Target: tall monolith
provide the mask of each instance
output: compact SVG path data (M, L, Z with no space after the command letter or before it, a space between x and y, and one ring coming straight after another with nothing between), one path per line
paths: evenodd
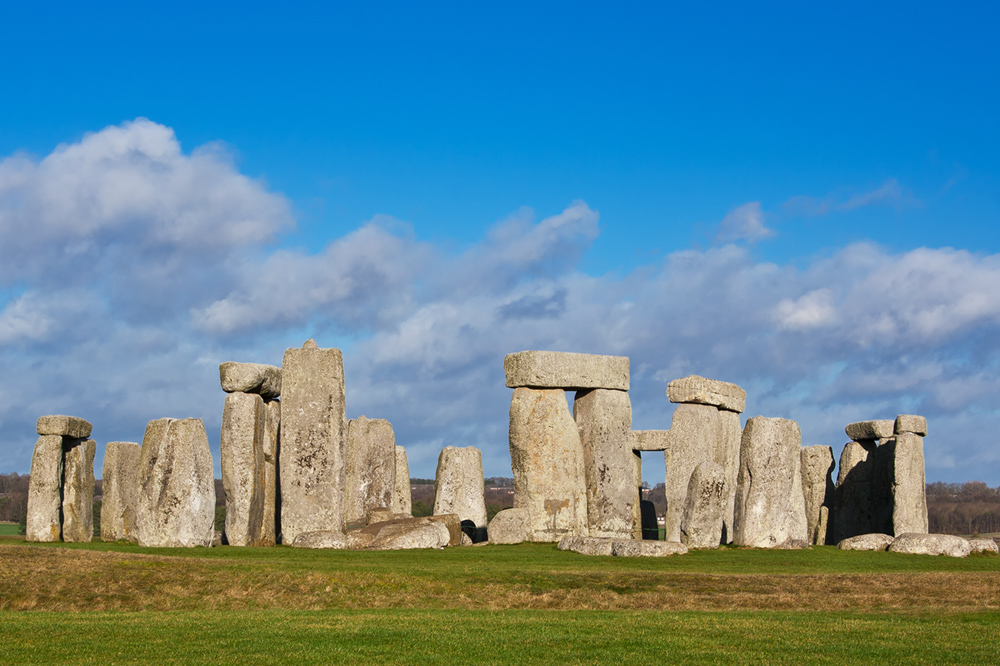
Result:
M446 446L441 451L436 471L435 486L434 515L454 514L458 516L464 528L474 542L486 541L487 523L487 514L484 493L484 476L481 451L475 447L458 447Z
M102 501L100 518L101 536L102 541L126 541L134 543L137 539L136 526L136 514L138 495L138 472L141 455L141 445L133 442L109 442L106 446L102 475Z
M62 507L63 459L62 435L40 435L34 449L29 480L29 487L26 516L26 540L33 542L56 542L61 539L62 521L61 517Z
M391 509L395 475L395 439L391 423L384 419L370 419L363 416L348 421L345 460L345 522L348 527L362 527L366 525L370 514L374 509Z
M395 464L394 487L392 502L392 512L395 514L410 514L412 511L412 500L408 464L405 448L396 444L394 459Z
M728 502L726 470L720 465L710 460L699 464L693 471L689 484L680 526L681 542L692 548L717 548L722 541L723 528Z
M260 395L233 391L226 396L223 413L220 447L222 479L226 500L225 536L229 546L252 546L261 545L265 492L264 444L267 415L264 400Z
M89 439L84 440L63 438L64 462L63 511L63 542L87 543L93 540L93 502L95 482L93 467L96 450L96 443Z
M717 462L717 453L724 448L720 412L716 406L703 404L679 404L673 414L667 448L664 453L666 509L665 520L665 540L679 542L681 538L681 523L692 473L699 464L707 462Z
M271 546L276 544L280 538L280 527L278 519L280 515L280 499L278 483L278 463L280 444L281 405L278 400L265 401L265 423L263 443L264 472L263 507L259 532L259 544L263 546Z
M822 509L833 503L833 492L832 471L835 465L832 448L828 446L816 445L801 448L801 466L802 486L805 503L808 539L810 544L821 545L826 544L826 523L822 516Z

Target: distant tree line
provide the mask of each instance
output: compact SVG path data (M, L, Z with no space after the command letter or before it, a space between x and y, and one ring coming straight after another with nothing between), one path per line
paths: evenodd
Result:
M944 533L965 535L995 533L1000 532L1000 486L992 488L980 480L963 483L950 483L936 482L927 485L927 496L929 528L932 533Z

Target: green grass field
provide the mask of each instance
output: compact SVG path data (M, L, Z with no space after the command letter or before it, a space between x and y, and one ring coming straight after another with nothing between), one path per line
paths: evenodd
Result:
M599 558L582 556L540 544L454 548L437 551L360 552L295 550L288 548L145 549L123 544L27 545L18 537L0 537L0 626L3 663L170 663L487 663L856 664L882 662L897 664L995 663L1000 637L1000 557L981 555L963 559L838 551L828 546L805 551L762 551L728 548L669 558Z
M19 534L19 526L15 523L0 523L0 536L11 536Z

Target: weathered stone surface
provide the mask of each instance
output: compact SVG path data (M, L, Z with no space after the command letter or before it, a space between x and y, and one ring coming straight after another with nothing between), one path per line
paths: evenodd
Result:
M852 423L846 426L845 430L848 437L853 441L872 440L879 440L888 438L893 436L894 431L894 422L891 420L872 420Z
M926 499L925 471L922 436L904 431L895 438L892 493L893 507L893 530L896 535L907 533L926 533L928 529L928 512Z
M818 445L801 448L801 473L806 515L808 540L810 544L824 545L826 541L826 521L821 519L822 510L834 501L834 489L832 474L835 464L832 447Z
M877 445L874 440L864 440L860 442L848 442L843 449L840 460L836 492L836 509L834 513L833 541L840 542L851 537L872 533L876 527L875 512L875 465Z
M264 401L260 395L234 391L226 396L223 412L220 445L222 480L226 498L225 539L229 545L238 547L262 545L260 532L263 525L265 490L264 446L267 413Z
M281 404L278 400L265 401L265 423L263 441L263 506L257 544L261 546L273 546L279 541L280 537L278 490L277 468L279 456L280 440Z
M219 365L221 388L228 393L238 392L258 394L264 399L269 400L279 397L281 393L282 372L280 368L270 365L251 363L226 362Z
M63 515L63 542L89 543L93 540L93 502L95 482L93 467L96 450L96 444L93 440L63 439L64 458Z
M895 538L890 535L879 533L869 533L855 536L842 540L837 544L837 548L841 550L882 551L886 551Z
M475 543L487 539L487 517L484 493L484 477L481 452L477 447L457 447L445 446L440 453L435 478L435 497L433 511L434 515L456 514L461 522L470 521L474 526L470 535Z
M282 369L282 404L279 467L282 541L290 542L301 532L324 531L342 531L344 527L344 492L346 480L345 455L346 426L343 363L340 349L304 348L285 351Z
M629 358L622 356L610 356L550 351L524 351L507 355L504 360L507 388L558 389L575 390L597 388L627 391L629 387Z
M567 534L587 536L587 506L583 448L576 424L569 412L564 391L520 388L514 390L510 410L509 441L514 484L514 507L528 510L528 541L556 542Z
M36 442L33 454L30 473L26 517L26 540L33 542L56 542L61 539L62 525L61 521L63 464L62 435L41 435Z
M462 533L461 524L457 515L453 514L441 514L443 515L416 517L394 518L390 520L371 524L359 530L354 530L348 533L354 535L368 535L373 539L379 535L386 526L395 525L410 526L430 524L437 524L442 525L448 530L449 538L445 545L456 546L461 545Z
M201 419L186 419L178 420L166 418L150 421L144 434L138 474L137 541L141 547L175 547L210 546L213 540L215 503L214 468L205 429Z
M796 421L758 416L748 420L742 439L734 527L734 542L740 545L767 548L778 546L790 540L807 541L807 526L801 474L800 431Z
M348 527L363 526L369 522L368 515L372 510L379 508L391 508L395 473L395 441L393 429L389 421L382 419L370 419L363 416L348 421L345 460L346 487L345 492L345 521Z
M690 548L717 548L721 543L724 521L728 498L726 473L722 466L710 461L699 463L691 475L680 528L681 534L681 542Z
M612 555L622 557L661 557L685 554L689 551L684 544L675 542L665 541L625 540L613 540L612 545Z
M689 403L711 405L724 410L742 413L745 408L746 392L736 384L710 379L695 375L673 380L668 384L667 397L672 403Z
M305 532L299 533L291 543L293 548L326 549L345 549L349 547L349 540L348 536L341 532L329 531L316 531L312 532Z
M716 453L715 462L721 465L725 471L726 485L726 509L724 517L722 543L732 543L734 532L735 500L736 489L739 470L740 451L742 436L742 430L739 413L725 410L719 410L718 415L720 422L720 440Z
M807 541L798 539L789 539L784 542L776 546L775 549L794 550L803 549L807 549L811 546Z
M996 542L990 538L972 538L967 540L970 546L970 553L979 553L983 552L1000 553L1000 548Z
M627 392L602 389L592 389L577 392L573 406L573 412L583 448L588 512L588 530L590 536L631 539L641 527L641 517L639 513L639 490L634 478L633 460L634 456L630 440L632 413Z
M612 556L612 539L603 537L565 536L559 542L557 546L559 550L569 550L580 554L594 556Z
M529 524L529 511L525 508L512 508L499 511L488 524L488 541L493 544L515 544L525 542L530 537Z
M368 524L378 523L393 520L396 516L391 508L378 508L369 512L368 517ZM411 517L409 516L399 516L402 517Z
M40 435L57 435L77 439L86 439L92 434L92 424L81 418L62 415L47 415L39 417L36 424L36 432Z
M632 430L630 433L630 445L633 451L665 451L669 445L669 430Z
M388 524L383 527L369 545L371 550L395 550L410 549L443 548L449 545L449 533L447 527L440 523L418 523L414 524L402 522Z
M412 512L410 480L407 457L404 447L397 445L395 447L395 464L394 487L392 501L392 513L400 513L411 514Z
M971 551L970 543L965 539L957 536L941 534L911 533L905 533L896 537L888 547L889 552L931 555L943 555L953 557L967 557Z
M916 415L898 415L894 424L894 432L897 434L910 433L918 435L922 437L927 435L927 425L925 417Z
M827 536L830 534L830 528L829 519L830 511L828 506L822 506L820 509L820 513L819 522L815 531L816 537L815 545L826 545Z
M111 542L121 540L135 543L137 539L136 526L136 513L138 497L138 472L141 454L141 447L138 443L128 442L109 442L106 446L102 474L101 541Z
M670 445L664 454L665 464L665 494L666 498L665 533L666 541L679 542L681 538L680 526L686 501L689 481L696 466L704 462L716 462L723 447L722 426L719 410L715 406L699 404L679 404L674 412L670 432Z

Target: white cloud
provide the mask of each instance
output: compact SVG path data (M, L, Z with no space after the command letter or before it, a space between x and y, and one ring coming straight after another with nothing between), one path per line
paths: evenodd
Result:
M716 240L723 242L744 240L752 242L773 236L775 232L764 225L764 215L759 200L741 205L728 212L719 225Z
M874 205L887 205L895 207L916 206L921 203L894 178L890 178L873 190L847 195L830 194L821 198L800 195L792 197L781 206L786 214L796 216L820 216L835 212L847 212Z

